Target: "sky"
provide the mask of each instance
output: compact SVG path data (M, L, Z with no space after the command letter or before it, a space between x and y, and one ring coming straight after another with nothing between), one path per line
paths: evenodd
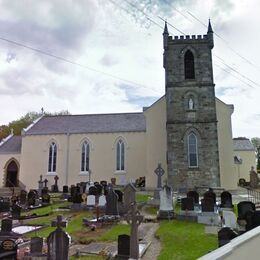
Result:
M167 19L170 35L193 34L206 34L207 30L206 26L210 17L214 33L215 46L213 50L213 65L216 96L227 104L233 104L232 126L233 136L260 137L260 106L259 102L260 92L260 53L258 49L260 42L259 26L260 20L258 13L260 2L256 0L174 0L73 0L49 0L45 1L25 0L14 1L0 0L0 118L0 125L13 121L32 111L40 112L42 107L48 112L67 110L72 114L135 112L142 112L142 107L150 105L165 93L164 70L162 64L163 53L162 36L164 24L163 19Z

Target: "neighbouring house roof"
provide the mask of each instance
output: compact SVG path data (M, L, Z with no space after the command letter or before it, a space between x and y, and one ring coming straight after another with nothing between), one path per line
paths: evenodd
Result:
M2 142L0 146L0 153L20 153L21 151L22 137L20 136L9 136L11 137L5 140L7 141Z
M249 139L244 137L241 137L237 138L233 138L233 145L234 151L255 151L255 148Z
M33 135L56 134L61 134L94 133L103 133L126 132L142 132L146 131L146 124L145 117L143 113L121 113L119 114L99 114L77 115L70 115L48 116L44 116L39 120L28 128L24 130L24 135Z

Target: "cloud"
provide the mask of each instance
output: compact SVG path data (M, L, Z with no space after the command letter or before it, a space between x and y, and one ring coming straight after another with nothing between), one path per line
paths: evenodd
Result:
M118 61L114 56L107 54L105 54L100 61L101 64L108 67L112 66L118 63Z

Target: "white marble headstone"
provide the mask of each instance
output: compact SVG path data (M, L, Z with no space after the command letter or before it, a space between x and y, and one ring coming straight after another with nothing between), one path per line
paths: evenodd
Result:
M99 205L100 207L104 207L106 204L106 199L105 195L101 195L99 198Z
M223 210L223 214L224 222L226 227L231 227L229 228L235 229L237 226L237 219L235 214L233 214L235 213L231 211L227 211Z
M173 195L170 187L166 185L165 185L161 191L160 192L160 211L172 211L173 209Z
M95 196L93 195L88 195L87 198L87 206L95 206Z

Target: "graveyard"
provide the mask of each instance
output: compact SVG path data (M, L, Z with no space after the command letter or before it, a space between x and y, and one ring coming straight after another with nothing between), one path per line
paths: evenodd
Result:
M257 201L253 201L257 196L252 194L258 190L250 190L250 195L244 188L237 194L219 188L201 187L186 192L175 192L166 184L162 185L163 170L159 164L155 172L157 179L157 189L149 190L132 183L122 186L113 184L106 181L96 182L84 182L59 188L58 177L54 177L55 183L50 190L47 186L47 182L40 177L37 190L23 191L18 194L13 194L11 198L0 198L1 215L0 250L0 257L7 256L11 259L126 259L197 259L216 249L225 245L235 238L251 230L260 225ZM243 191L241 197L237 196Z

